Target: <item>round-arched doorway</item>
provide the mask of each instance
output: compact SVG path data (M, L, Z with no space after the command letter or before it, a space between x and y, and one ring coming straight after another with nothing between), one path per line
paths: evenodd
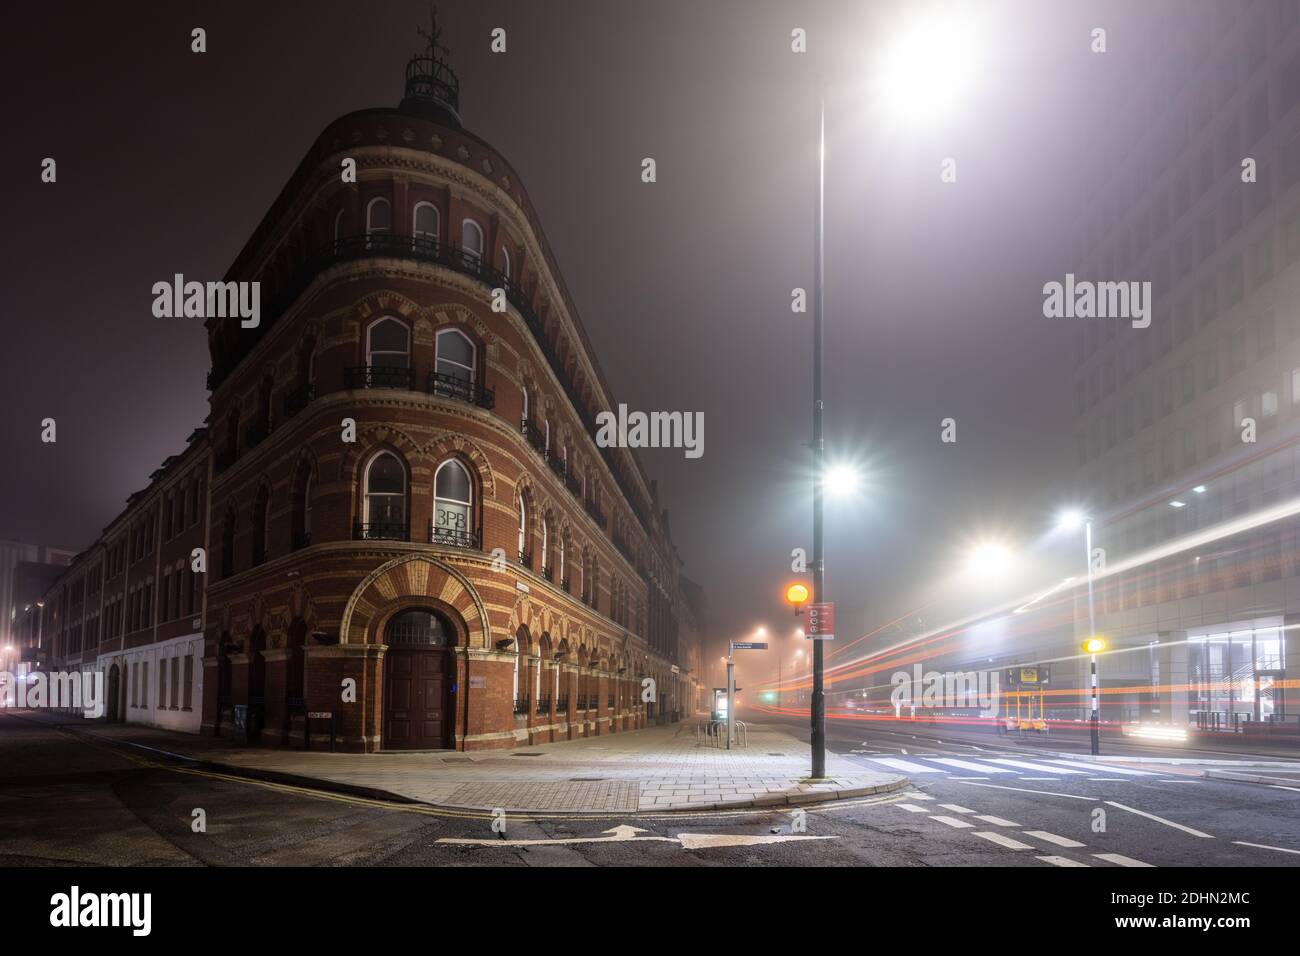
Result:
M388 749L447 749L451 747L454 722L451 706L451 687L454 677L451 648L455 643L456 630L447 618L431 609L420 608L401 611L391 618L384 629L383 639L386 646L383 748Z

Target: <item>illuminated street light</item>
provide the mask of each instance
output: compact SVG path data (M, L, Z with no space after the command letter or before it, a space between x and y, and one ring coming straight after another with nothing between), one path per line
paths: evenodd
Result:
M1087 519L1085 515L1077 509L1067 509L1058 516L1057 527L1064 531L1073 531L1081 529Z
M967 556L966 565L968 571L982 578L994 578L1005 574L1013 560L1011 551L1004 545L998 542L984 542L974 547Z
M883 106L896 117L911 120L932 121L950 113L968 91L977 70L977 56L983 44L971 34L974 27L970 17L950 8L917 16L897 34L880 59L877 77L879 97Z
M1091 680L1093 693L1090 726L1090 749L1092 755L1099 755L1100 749L1096 664L1095 651L1088 651L1088 644L1100 640L1096 635L1093 572L1092 519L1075 508L1063 512L1058 521L1058 526L1064 530L1077 531L1081 524L1084 530L1085 558L1087 575L1087 585L1089 628L1088 632L1090 636L1084 646L1085 652L1092 654ZM1104 650L1106 642L1102 641L1100 649Z
M808 602L809 596L809 590L807 586L800 582L793 582L786 587L785 594L785 598L786 602L795 608L797 613L802 606Z
M840 498L849 497L861 487L862 477L860 470L849 464L841 463L829 467L825 472L824 479L825 490L831 497Z
M1108 645L1106 641L1101 637L1093 636L1088 639L1082 644L1082 648L1085 653L1094 654L1100 653L1105 651Z

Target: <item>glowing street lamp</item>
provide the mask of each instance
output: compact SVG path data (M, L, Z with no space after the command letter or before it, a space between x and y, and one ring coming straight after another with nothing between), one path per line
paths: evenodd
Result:
M1096 755L1099 751L1099 718L1098 693L1097 654L1105 651L1108 645L1106 640L1094 634L1085 640L1081 646L1084 652L1090 654L1091 712L1090 726L1091 732L1092 753Z
M983 47L971 34L971 26L957 11L945 10L940 18L926 18L912 21L881 56L881 91L885 98L913 116L934 116L953 105L954 95L967 85L974 55ZM859 479L837 466L827 472L824 459L823 336L825 149L825 99L823 91L819 105L818 174L814 229L812 442L813 506L811 603L824 603L824 494L854 490ZM811 734L811 778L825 778L825 738L824 641L814 642L810 712Z

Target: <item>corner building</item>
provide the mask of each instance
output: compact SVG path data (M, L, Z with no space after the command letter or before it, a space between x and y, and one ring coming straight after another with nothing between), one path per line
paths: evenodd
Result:
M699 592L684 581L656 490L629 449L596 447L594 415L615 405L517 172L490 145L461 127L457 81L435 42L409 62L401 106L352 112L325 127L237 258L226 279L261 281L261 325L244 330L237 319L209 318L212 466L202 721L204 733L232 734L237 717L266 743L327 742L331 725L307 714L335 713L340 746L349 750L498 748L630 730L692 714L703 692ZM355 183L341 175L347 160L355 160Z

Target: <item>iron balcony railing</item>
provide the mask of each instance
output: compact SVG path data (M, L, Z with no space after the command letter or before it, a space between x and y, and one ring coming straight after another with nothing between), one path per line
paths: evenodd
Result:
M518 551L518 559L521 566L531 569L532 567L532 552L526 549Z
M537 285L536 279L526 290L509 276L485 263L480 256L453 244L434 239L389 233L339 237L319 247L305 258L287 281L270 291L262 310L262 321L255 328L239 330L239 351L231 360L211 368L208 378L208 389L215 391L241 361L323 271L337 264L366 258L391 257L415 260L445 267L480 280L489 289L503 288L508 302L518 311L560 383L582 423L592 435L598 431L595 419L548 335L532 303ZM623 473L619 451L613 448L600 448L616 480L647 532L654 527L640 499Z
M361 366L346 368L344 374L345 386L350 389L390 388L411 390L415 388L416 373L413 368L398 366Z
M286 418L294 416L305 408L315 397L315 388L314 383L306 383L285 394L283 401L283 410Z
M538 699L536 709L536 714L540 716L549 715L551 700L549 697L543 697Z
M455 399L487 409L493 409L495 405L495 389L480 386L475 383L444 373L429 371L426 388L429 394Z
M570 576L566 575L560 578L560 586L563 591L568 592L570 591L571 580Z
M573 496L580 499L582 496L582 486L580 480L571 473L567 473L564 478L565 485Z
M434 263L480 279L490 288L503 288L508 300L518 311L563 387L573 407L590 433L597 432L595 420L551 342L532 303L537 281L526 290L504 273L489 266L476 254L440 240L385 233L339 238L320 247L305 258L289 280L272 292L263 309L263 321L255 328L240 331L240 350L232 361L212 368L208 377L208 387L213 391L228 377L240 361L323 271L339 263L365 258L391 256ZM646 529L653 526L624 476L615 450L602 448L601 452L610 464L614 476Z
M596 501L590 499L584 502L584 508L587 512L599 526L604 527L606 520L606 515Z
M616 709L616 698L614 694L610 694L607 699L607 708L611 710Z
M521 424L521 431L531 446L540 454L545 458L547 455L546 438L542 430L537 427L530 419L524 419Z
M562 695L557 697L556 702L556 713L567 713L569 701L568 695Z
M530 701L527 696L514 699L514 708L513 712L515 716L525 716L529 713L530 707Z
M435 526L430 518L428 525L428 540L430 544L473 550L480 550L480 535L475 531L458 528Z
M362 522L356 518L353 525L353 540L398 540L405 541L409 540L409 524L405 522Z

